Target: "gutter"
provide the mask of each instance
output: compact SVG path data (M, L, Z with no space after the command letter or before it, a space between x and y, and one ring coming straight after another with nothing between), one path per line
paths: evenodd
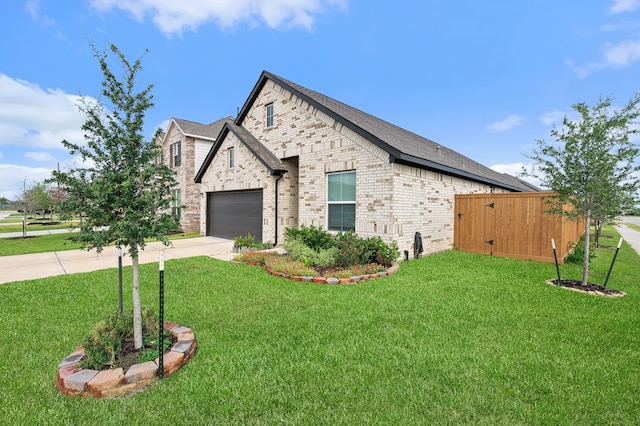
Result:
M275 181L275 224L274 223L275 230L274 243L274 247L277 246L278 242L278 184L279 180L283 178L285 172L281 172L278 177Z

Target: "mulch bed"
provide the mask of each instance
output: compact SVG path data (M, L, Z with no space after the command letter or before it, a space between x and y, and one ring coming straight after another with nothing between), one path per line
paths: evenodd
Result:
M611 297L620 297L625 295L626 293L601 285L592 283L588 283L584 286L580 280L572 280L562 279L560 282L560 287L565 288L572 290L589 294L599 295ZM558 280L556 279L546 281L548 284L556 286L558 285Z

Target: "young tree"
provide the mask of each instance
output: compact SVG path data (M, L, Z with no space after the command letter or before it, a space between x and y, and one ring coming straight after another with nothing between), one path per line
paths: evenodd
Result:
M534 161L534 168L523 174L536 177L546 186L557 193L551 211L571 218L582 217L585 222L585 252L582 277L582 284L587 285L589 270L589 257L590 223L592 219L605 219L615 212L635 204L636 192L640 184L639 172L640 168L635 162L638 157L639 149L628 137L638 131L636 126L639 115L640 93L637 93L624 108L614 109L611 97L601 98L596 106L591 107L584 103L579 103L572 106L580 115L580 119L575 121L569 119L565 116L562 127L551 131L551 135L556 139L556 143L548 143L543 140L537 140L538 148L528 157ZM567 203L572 206L571 210L562 209Z
M177 229L177 222L169 211L172 188L177 185L172 170L165 166L155 164L154 159L159 153L157 145L143 139L143 123L145 112L153 106L150 85L138 92L136 79L142 68L140 58L131 64L115 45L110 45L110 51L119 61L123 69L122 78L118 79L110 69L108 61L110 55L105 51L98 51L92 43L91 47L103 73L102 95L108 104L101 100L96 103L82 102L78 108L88 117L82 128L85 134L86 144L78 144L64 140L63 145L73 154L80 154L85 165L66 171L53 171L54 180L65 189L68 197L60 202L62 211L83 216L81 231L77 237L85 249L95 248L99 253L104 246L113 243L118 247L126 248L133 265L133 283L132 288L134 319L134 344L136 349L142 348L142 334L138 253L145 248L145 239L154 238L168 245L167 235Z

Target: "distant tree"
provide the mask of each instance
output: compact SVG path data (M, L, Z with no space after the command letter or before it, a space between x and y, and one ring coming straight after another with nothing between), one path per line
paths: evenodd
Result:
M601 98L596 106L591 107L584 103L579 103L572 106L580 115L580 120L571 120L565 116L562 127L551 131L551 135L555 138L555 143L548 143L543 140L536 141L539 148L527 157L534 161L534 167L523 174L538 178L542 184L559 194L553 198L551 212L572 218L583 217L585 222L585 251L582 278L582 284L587 285L589 271L590 223L592 219L603 220L636 203L636 195L640 182L638 172L640 168L635 162L638 157L639 149L628 137L638 131L636 126L639 115L640 94L636 94L624 108L614 109L611 97ZM573 208L568 211L562 207L568 204Z
M38 182L33 185L31 189L27 191L30 195L32 202L33 209L36 214L42 213L44 219L48 211L50 214L53 204L53 200L49 192L49 187L47 183L43 182Z
M95 248L99 253L105 245L113 243L118 247L126 247L133 264L133 283L132 288L134 319L134 344L136 349L142 348L142 333L138 253L145 248L147 238L154 238L168 246L168 235L178 227L177 222L170 213L171 190L176 184L173 171L167 167L155 164L154 159L159 153L157 146L143 139L143 124L146 111L152 107L152 84L138 92L136 79L142 68L140 58L131 64L115 45L110 45L110 51L119 61L122 68L122 77L118 80L109 67L109 52L98 51L92 43L91 47L103 73L102 94L108 105L101 100L96 103L82 102L79 108L88 117L82 128L85 134L86 145L63 141L63 145L73 154L79 153L86 166L64 171L54 171L54 180L65 188L68 195L60 204L61 209L69 214L78 214L84 217L79 235L75 238L87 249Z

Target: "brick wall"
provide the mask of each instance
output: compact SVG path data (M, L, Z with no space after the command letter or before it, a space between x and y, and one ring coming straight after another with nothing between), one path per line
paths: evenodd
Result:
M165 165L171 165L170 152L170 146L177 142L181 142L181 165L172 167L176 174L176 180L181 191L182 203L184 207L181 211L180 225L183 232L197 232L200 230L201 192L200 184L194 183L195 175L198 171L199 164L196 164L196 143L201 145L204 143L210 146L214 143L207 141L203 141L190 137L185 136L176 125L170 125L163 143L163 155Z
M269 81L258 96L242 125L279 158L283 159L289 171L279 185L278 241L282 242L283 226L313 225L327 229L326 173L356 170L356 232L362 237L379 236L387 242L397 241L400 249L412 251L415 232L421 232L426 254L452 248L454 235L454 194L490 192L489 186L437 173L389 162L389 154L278 85ZM264 188L263 241L274 241L274 180L248 151L230 134L202 180L207 191L258 188ZM246 161L243 167L229 172L221 162L226 160L225 149L232 144L236 147L237 163ZM266 128L266 105L274 103L274 126ZM206 230L206 205L201 208L201 230Z

